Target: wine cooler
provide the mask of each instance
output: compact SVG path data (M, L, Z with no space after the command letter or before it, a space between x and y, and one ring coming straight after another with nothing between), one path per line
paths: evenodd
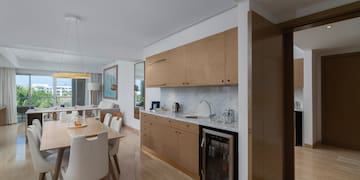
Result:
M230 132L219 130L202 127L202 137L200 142L201 150L201 180L233 180L237 179L237 145L237 133Z

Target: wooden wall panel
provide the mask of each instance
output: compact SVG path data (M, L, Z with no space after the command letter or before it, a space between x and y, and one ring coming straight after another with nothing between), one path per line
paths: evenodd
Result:
M283 39L282 32L278 27L254 12L250 12L252 49L251 74L251 87L250 92L251 96L250 115L250 123L252 127L250 136L251 154L250 161L252 171L250 175L253 180L280 180L284 179L284 102L284 69L283 46Z
M322 57L322 142L325 144L360 150L360 143L359 139L360 135L360 122L359 118L360 100L360 52L356 53L353 53L329 56Z
M304 86L304 59L295 59L294 62L294 88L303 88Z

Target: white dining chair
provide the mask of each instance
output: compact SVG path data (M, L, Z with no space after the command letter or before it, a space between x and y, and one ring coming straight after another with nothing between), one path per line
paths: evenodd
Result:
M33 118L32 123L37 129L40 133L41 136L42 134L42 127L39 119L34 119Z
M108 113L106 113L104 119L103 123L104 125L109 127L109 126L111 122L112 114Z
M98 180L107 176L109 171L108 145L108 136L106 131L102 133L89 137L85 136L77 136L72 139L70 151L70 156L68 162L68 167L64 170L63 174L64 180Z
M33 125L28 126L28 128L30 128L34 131L32 132L34 136L39 143L39 147L37 148L40 148L41 138L41 133L36 125L33 124ZM58 152L55 150L50 150L46 151L43 151L39 152L43 155L41 156L47 157L53 154L55 154Z
M113 158L115 162L116 168L119 174L120 174L120 168L117 155L119 148L119 139L114 139L116 140L111 140L109 143L109 156ZM114 116L111 121L110 128L111 128L116 131L120 133L122 124L122 117L118 117Z
M27 136L29 141L30 151L33 166L35 170L35 171L39 173L39 179L41 180L45 178L45 174L55 169L56 156L55 154L47 156L45 156L41 153L40 148L40 142L36 136L36 131L35 126L32 126L27 129Z

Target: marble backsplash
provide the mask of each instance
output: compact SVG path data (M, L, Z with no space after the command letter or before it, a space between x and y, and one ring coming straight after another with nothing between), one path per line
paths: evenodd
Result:
M235 111L235 119L238 120L238 86L219 86L215 87L193 87L171 88L161 88L161 94L160 96L161 106L167 109L171 110L172 105L174 102L178 102L182 104L183 110L182 112L187 113L193 113L197 108L201 100L206 100L212 104L213 109L212 111L217 114L215 115L220 118L225 109L230 108Z

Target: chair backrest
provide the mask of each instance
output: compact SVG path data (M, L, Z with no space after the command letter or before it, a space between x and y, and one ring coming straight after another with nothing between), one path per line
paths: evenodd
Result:
M120 133L122 124L122 117L120 117L114 116L112 119L110 126L110 128ZM116 140L111 140L109 143L110 146L108 146L112 148L109 150L109 154L112 155L113 155L117 154L119 147L119 141L120 143L119 139L114 139Z
M110 123L112 116L112 114L108 113L106 113L103 123L105 126L109 126L111 122Z
M30 152L34 169L38 172L46 172L55 167L53 166L49 166L49 162L43 157L40 151L40 142L36 136L36 131L35 126L29 126L27 130L27 137L29 142Z
M109 161L108 152L108 138L107 132L103 132L92 137L80 136L74 137L71 143L69 163L68 167L64 175L64 180L97 180L104 177L108 174L108 165Z
M33 125L31 125L27 127L32 129L32 132L37 141L39 141L39 145L41 142L41 130L39 130L37 126Z
M32 123L39 131L41 136L42 132L42 127L39 119L34 119L32 122Z
M120 132L122 124L122 117L118 118L120 117L114 116L111 121L110 128L114 129L115 131Z

